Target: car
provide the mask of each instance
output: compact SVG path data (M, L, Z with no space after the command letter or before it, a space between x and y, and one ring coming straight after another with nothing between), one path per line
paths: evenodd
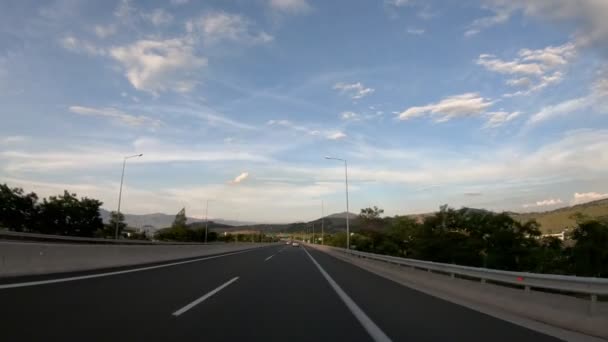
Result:
M298 242L293 242L292 245L294 247L299 247L300 246Z
M287 241L286 244L286 245L290 245L291 243L291 241Z

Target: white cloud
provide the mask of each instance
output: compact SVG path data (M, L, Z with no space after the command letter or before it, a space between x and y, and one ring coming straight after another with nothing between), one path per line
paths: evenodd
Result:
M94 31L97 36L102 39L113 35L117 32L117 29L115 25L109 25L105 26L101 25L97 25L94 27Z
M72 52L85 54L93 56L98 55L104 55L106 54L105 50L97 47L91 43L83 40L78 39L72 36L66 36L59 40L59 43L66 49Z
M426 32L425 29L417 28L408 28L407 31L408 34L415 35L421 35L425 33Z
M469 37L477 34L483 30L492 26L506 22L509 18L511 13L508 9L500 8L495 11L494 15L477 19L472 22L469 26L467 30L464 34L467 37Z
M513 93L505 94L505 97L528 95L535 92L562 81L563 75L562 69L576 56L576 46L572 43L567 43L557 46L549 46L542 49L530 50L532 49L521 49L518 53L518 57L510 61L504 61L493 55L487 54L480 55L476 62L490 71L512 76L513 78L507 79L506 84L510 86L523 89Z
M345 138L347 136L343 132L337 131L322 131L304 126L295 124L288 120L269 120L267 123L268 126L279 126L283 127L312 136L323 136L327 139L332 140L337 140Z
M164 10L159 8L156 9L148 13L142 13L142 17L146 20L150 21L152 24L156 26L160 26L168 24L172 22L173 20L173 15L172 15Z
M576 192L573 197L572 204L573 205L580 204L584 203L598 200L608 198L608 194L604 194L595 192L580 193Z
M356 121L360 120L360 116L356 113L349 111L344 111L346 112L342 112L340 116L342 120L347 120Z
M250 44L258 44L272 42L275 38L262 30L254 34L251 29L252 24L248 19L241 15L221 12L208 13L197 19L186 21L186 31L190 34L196 36L202 36L205 43L210 44L221 42L226 40L236 42L242 42Z
M600 0L581 0L577 1L565 0L483 0L483 4L496 11L507 11L509 12L520 11L526 16L543 18L558 21L572 22L576 23L579 30L579 38L589 42L601 42L605 43L608 39L608 22L606 19L606 13L608 13L608 1Z
M531 116L526 125L531 126L540 123L540 122L563 116L572 115L580 111L584 110L603 113L608 113L608 79L605 79L602 74L599 79L592 86L588 94L582 97L567 100L557 104L544 107L538 112Z
M333 140L340 140L346 138L347 136L346 134L340 131L336 131L338 132L329 133L327 136L328 139Z
M271 8L277 11L293 14L297 14L306 13L310 11L311 7L306 0L269 0L269 4Z
M350 84L341 82L334 85L333 89L337 90L344 94L351 96L351 98L356 100L364 97L371 94L375 91L373 88L366 87L360 82Z
M188 3L190 1L188 0L170 0L171 4L174 5L183 5Z
M484 127L487 128L494 128L502 126L502 125L515 119L523 113L517 111L513 112L497 111L499 112L491 112L487 113L489 118Z
M120 1L117 7L114 12L114 15L119 18L123 20L126 20L133 15L133 14L136 10L135 9L132 5L130 0L120 0Z
M542 68L539 64L535 63L522 63L516 60L514 61L507 62L497 58L493 55L485 54L481 54L476 63L483 66L487 69L494 72L513 75L513 74L536 75L541 75L543 72Z
M524 204L523 207L525 208L536 207L555 206L561 204L563 204L562 200L558 198L556 199L550 198L552 199L547 199L539 201L537 201L534 203L528 204Z
M407 120L411 118L429 115L434 117L435 122L444 122L457 117L478 116L484 113L484 112L495 103L482 97L477 93L464 93L466 94L452 96L445 98L439 102L430 104L423 106L411 107L399 114L398 117L401 120Z
M241 174L234 178L234 180L230 183L235 184L237 184L242 182L243 181L248 178L249 174L248 172L242 172Z
M157 127L161 125L161 121L156 119L151 118L146 116L137 116L126 113L114 108L94 108L79 106L70 106L69 111L76 114L87 116L94 116L105 117L110 118L117 121L130 126L141 126L145 125L148 126Z
M207 65L207 59L196 55L191 40L174 38L165 40L140 40L130 45L110 48L110 56L121 63L125 71L125 75L135 89L154 93L166 91L187 92L192 90L197 83L194 77L194 72Z

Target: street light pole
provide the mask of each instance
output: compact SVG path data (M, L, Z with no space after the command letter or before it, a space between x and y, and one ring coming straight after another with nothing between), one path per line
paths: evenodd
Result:
M142 155L144 154L139 154L135 155L129 156L124 157L123 162L121 178L121 179L118 202L117 215L115 227L115 238L117 241L118 237L118 231L120 220L120 210L121 204L122 190L124 178L124 176L126 164L127 159L144 156Z
M326 156L325 159L334 160L336 160L344 162L345 178L345 182L346 204L346 228L347 232L346 249L348 250L350 247L350 240L349 219L349 205L348 184L348 180L347 161L344 159Z
M324 202L322 199L321 203L322 207L322 228L321 235L322 235L321 239L322 241L322 245L324 245Z
M315 235L314 234L315 223L313 221L312 228L312 238L311 242L314 244Z
M206 203L205 220L205 237L204 242L207 243L208 227L208 216L209 200L207 200Z

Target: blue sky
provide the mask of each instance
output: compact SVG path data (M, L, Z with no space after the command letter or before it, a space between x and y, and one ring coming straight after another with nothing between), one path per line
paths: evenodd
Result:
M532 0L426 1L420 0L316 1L312 0L156 1L8 1L0 15L0 181L48 196L68 189L80 195L99 198L110 211L116 207L122 157L141 152L145 156L128 160L122 210L129 213L176 212L184 205L191 216L203 216L205 200L211 200L209 216L263 222L280 222L311 219L320 216L322 199L328 212L344 211L343 165L323 158L326 154L349 160L351 211L377 204L389 215L428 212L442 204L520 211L546 210L608 196L608 64L608 1Z

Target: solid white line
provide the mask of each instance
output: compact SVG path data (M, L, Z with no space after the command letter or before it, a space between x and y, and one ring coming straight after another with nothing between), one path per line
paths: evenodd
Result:
M390 342L391 340L363 311L342 289L320 265L304 247L303 249L317 267L321 273L341 299L372 338L375 341Z
M274 255L274 254L270 256L265 259L264 261L267 261L271 259Z
M177 317L178 316L184 313L212 296L234 282L240 278L238 276L233 278L227 282L201 297L180 309L173 313L172 315Z
M207 260L248 252L256 250L256 248L218 255L206 257L190 260L159 265L120 271L102 273L89 275L54 279L10 284L0 285L0 290L5 289L31 286L48 284L72 281L95 278L110 276L134 272L144 271L149 270L173 266Z

